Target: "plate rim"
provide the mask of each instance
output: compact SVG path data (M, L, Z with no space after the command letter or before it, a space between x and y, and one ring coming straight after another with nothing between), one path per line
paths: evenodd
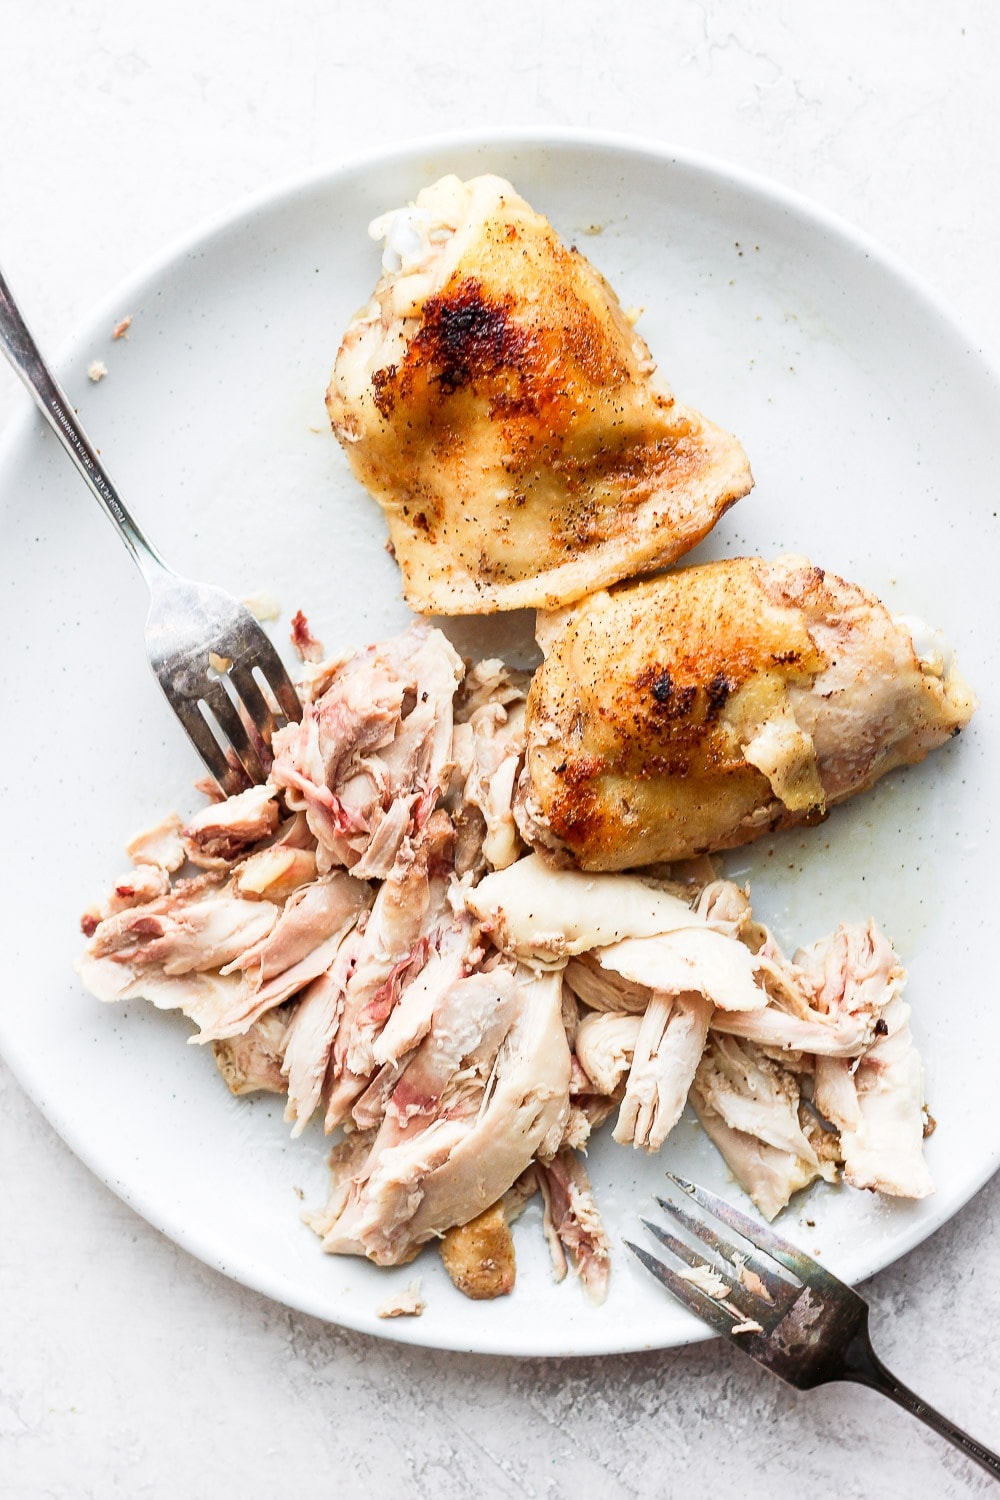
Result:
M628 153L666 164L676 164L769 198L797 216L816 222L879 263L908 288L967 345L967 353L982 360L995 382L1000 386L1000 350L987 349L935 285L877 237L836 210L769 175L716 154L659 141L642 134L568 125L532 126L495 127L481 132L459 130L431 133L406 142L392 142L318 163L243 195L177 233L90 306L68 335L56 345L51 363L56 372L73 358L88 329L115 312L136 290L178 260L261 209L269 209L336 177L350 175L391 159L400 160L458 150L522 145L537 149L549 144ZM0 454L18 424L33 415L33 405L11 415L0 434Z
M1000 403L1000 363L927 280L893 251L844 216L775 179L711 153L661 142L639 134L576 127L530 125L482 130L457 130L388 143L312 166L240 197L171 239L95 302L59 345L51 365L57 374L89 345L95 332L141 291L184 260L261 212L279 212L298 196L377 167L461 151L573 149L623 155L665 167L677 166L726 188L747 192L869 259L921 304L995 388ZM0 1051L19 1085L72 1153L108 1188L159 1233L239 1285L326 1322L398 1343L489 1356L544 1358L580 1358L678 1348L716 1336L695 1318L668 1341L614 1343L592 1338L573 1348L530 1349L496 1340L474 1346L444 1329L424 1332L419 1320L380 1320L362 1308L355 1316L335 1317L282 1274L258 1265L251 1255L232 1268L216 1243L154 1205L141 1189L113 1179L75 1132L72 1111L45 1097L43 1078L34 1076L30 1057L8 1032L0 1010ZM879 1257L856 1277L858 1282L892 1265L951 1221L1000 1168L1000 1139L989 1154L984 1174L974 1173L957 1200L934 1222L916 1221L896 1237L888 1258ZM31 443L43 420L27 393L21 410L14 410L0 434L0 480L8 465L15 463L19 446Z

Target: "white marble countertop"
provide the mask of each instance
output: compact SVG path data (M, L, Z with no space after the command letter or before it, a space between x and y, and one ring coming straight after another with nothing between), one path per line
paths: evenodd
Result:
M911 264L954 309L981 346L1000 351L1000 310L995 269L1000 228L1000 11L987 0L889 0L816 8L781 0L618 7L579 0L480 8L389 0L368 8L340 3L138 6L122 0L52 0L8 18L0 112L4 217L0 255L43 347L56 350L92 304L164 244L239 197L371 146L441 130L520 124L593 125L713 153L778 179L855 221ZM115 1500L213 1495L475 1496L679 1496L950 1497L990 1491L991 1482L894 1407L859 1389L839 1386L800 1396L718 1345L641 1356L543 1363L447 1355L394 1346L320 1324L232 1284L168 1242L125 1207L66 1150L5 1069L0 1068L2 1223L0 1239L0 1498ZM896 1373L984 1440L1000 1447L1000 1369L993 1332L1000 1319L1000 1185L995 1179L944 1230L868 1284L879 1351ZM25 400L11 374L0 368L0 422Z

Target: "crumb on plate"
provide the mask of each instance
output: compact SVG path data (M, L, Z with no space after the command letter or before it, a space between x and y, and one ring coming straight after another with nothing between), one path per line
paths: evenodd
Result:
M277 620L281 613L281 606L275 595L265 591L243 597L242 601L257 620L262 623Z
M382 1304L377 1310L377 1316L381 1318L393 1318L403 1316L421 1316L427 1305L421 1294L421 1281L419 1277L410 1281L402 1293Z

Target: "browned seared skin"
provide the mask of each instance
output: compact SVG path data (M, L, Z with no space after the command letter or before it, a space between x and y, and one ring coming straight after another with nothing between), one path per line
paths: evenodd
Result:
M498 1202L467 1223L447 1230L440 1241L441 1258L449 1276L458 1290L472 1300L490 1300L513 1291L516 1278L516 1263L513 1239L502 1202Z
M527 707L527 761L520 792L522 832L537 846L592 871L621 869L731 847L792 824L820 820L829 806L865 788L893 767L919 760L967 723L975 701L956 671L918 660L909 630L863 590L798 559L740 559L713 563L598 594L550 620L547 658L533 680Z
M469 184L465 218L433 263L433 289L409 311L398 311L396 276L383 276L371 305L347 330L326 400L332 424L356 474L386 510L393 549L402 569L406 599L418 612L479 613L525 606L551 608L620 579L664 565L690 549L753 483L746 457L737 441L676 400L664 383L655 381L649 349L627 321L612 290L582 255L562 244L549 224L499 178L481 178Z

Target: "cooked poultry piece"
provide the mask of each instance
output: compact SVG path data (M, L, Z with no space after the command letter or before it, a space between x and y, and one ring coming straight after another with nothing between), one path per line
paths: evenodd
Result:
M346 1185L339 1184L327 1213L311 1218L328 1252L362 1254L383 1265L407 1260L419 1244L477 1216L508 1190L537 1154L551 1155L559 1146L569 1105L570 1055L561 1021L560 977L498 967L460 980L441 996L432 1027L396 1082L368 1156Z
M577 250L564 247L550 225L501 178L486 175L464 183L449 176L419 193L415 204L376 219L369 233L385 242L383 273L370 302L352 321L341 344L327 398L330 420L356 475L384 508L407 602L420 613L473 614L525 607L553 608L623 578L659 568L687 552L753 483L745 453L735 439L675 399L607 283Z
M583 1162L575 1151L563 1148L551 1159L537 1162L535 1169L545 1206L544 1225L557 1282L563 1280L570 1264L580 1279L588 1300L594 1304L603 1304L607 1295L610 1272L610 1246Z
M629 1072L643 1020L639 1014L624 1014L614 1011L595 1011L587 1014L580 1023L575 1040L575 1056L595 1091L608 1096L613 1095Z
M689 1099L701 1123L738 1181L767 1219L773 1219L794 1194L820 1177L832 1182L837 1180L836 1162L810 1139L802 1122L803 1109L797 1076L751 1043L713 1034L695 1075Z
M881 1015L884 1030L855 1066L847 1058L816 1057L815 1106L839 1131L846 1180L854 1186L910 1198L923 1198L934 1188L921 1151L926 1127L923 1067L909 1027L910 1006L896 997Z
M681 929L705 927L706 923L687 902L662 883L638 876L584 876L579 871L555 869L536 853L484 878L466 897L468 907L487 928L496 946L527 961L562 964L569 956L604 947L631 938L653 937Z
M446 813L438 808L414 837L405 839L388 878L381 884L352 965L326 1079L327 1098L325 1124L328 1131L345 1122L368 1086L376 1066L375 1045L400 1002L406 983L414 981L443 944L443 930L451 926L455 917L448 900L451 872L452 827ZM458 959L456 978L463 974L464 951Z
M152 827L142 830L130 840L126 847L127 856L137 865L152 864L173 872L181 867L186 856L181 836L182 821L174 812Z
M833 935L785 960L769 933L756 954L763 982L773 997L767 1009L747 1013L715 1011L708 1046L696 1074L690 1102L739 1181L768 1219L784 1207L791 1195L820 1175L836 1181L835 1163L843 1161L849 1183L918 1198L933 1190L921 1149L923 1130L923 1071L908 1025L909 1009L899 997L905 975L889 941L870 923L842 925ZM830 1132L802 1105L803 1094L834 1130Z
M588 954L590 962L614 974L609 984L618 993L622 982L642 993L636 1008L644 1009L652 991L674 996L689 993L704 995L715 1005L739 1011L765 1007L769 995L757 981L756 959L748 947L711 927L707 918L683 899L650 880L638 876L586 875L578 871L553 869L535 854L484 878L465 900L497 947L528 962L563 965L571 955ZM568 981L577 994L574 977L582 966L574 965Z
M408 1316L421 1316L425 1310L426 1304L422 1294L420 1278L415 1278L409 1282L403 1291L380 1305L376 1311L377 1317L385 1319Z
M516 1282L516 1257L510 1225L524 1209L528 1199L540 1190L544 1204L543 1225L557 1283L563 1281L571 1264L580 1281L588 1301L596 1305L606 1300L610 1270L610 1246L583 1163L575 1150L563 1146L552 1158L532 1164L496 1203L472 1220L447 1231L441 1239L441 1259L454 1285L472 1300L486 1300L511 1293Z
M822 819L830 807L869 787L892 768L919 761L966 725L976 703L944 647L917 623L892 617L872 595L796 557L771 562L747 557L716 562L600 593L542 623L540 635L547 656L528 693L526 761L515 810L526 842L590 871L622 869L733 847L790 825Z
M715 1031L735 1035L772 1048L802 1051L818 1056L856 1058L875 1041L885 1009L902 988L904 973L890 942L871 921L866 924L841 925L831 937L797 953L792 963L779 953L770 935L757 951L756 962L772 1002L765 1010L717 1012L712 1024Z
M530 673L510 671L500 660L487 660L469 670L456 700L453 742L452 796L448 799L459 825L460 848L455 861L460 874L471 868L478 876L488 868L501 869L514 862L523 851L513 814L513 799L525 749L524 721Z
M679 1119L704 1050L713 1011L712 1003L699 993L683 992L673 996L653 991L639 1029L625 1091L613 1136L618 1143L657 1152Z
M317 842L320 872L339 864L351 867L359 878L386 878L406 834L425 822L450 776L454 693L465 672L463 663L442 633L417 623L398 636L345 658L322 676L322 693L306 705L302 720L279 731L274 738L273 786L284 791L288 807L303 810L310 830Z
M293 1125L291 1135L297 1138L320 1103L327 1078L331 1053L343 1011L346 990L363 942L363 935L356 924L342 937L327 968L309 982L301 992L285 1036L282 1065L288 1097L284 1118Z
M768 1005L768 994L758 979L756 956L741 941L708 925L708 918L683 900L644 878L621 875L588 876L579 871L550 869L538 856L528 856L501 872L490 873L466 899L498 946L534 963L564 963L572 955L565 971L569 989L601 1011L642 1012L637 1029L594 1025L614 1020L608 1013L581 1023L576 1055L585 1072L590 1061L596 1091L611 1094L623 1071L617 1060L627 1049L627 1079L613 1139L657 1151L680 1118L716 1006L750 1015ZM703 905L707 912L718 911L721 926L731 928L744 897L723 898L717 888ZM611 1042L612 1057L602 1056L602 1045Z
M454 1285L472 1300L490 1300L513 1291L516 1278L516 1263L513 1239L502 1199L467 1223L450 1229L442 1237L440 1249L442 1261Z
M137 863L134 868L117 880L104 900L91 906L81 917L81 930L89 939L93 936L100 924L115 915L146 904L169 893L170 887L169 871L164 866L151 862Z
M279 826L280 812L274 787L269 785L259 785L219 802L210 804L189 821L181 833L184 854L192 863L207 869L226 869L248 848L275 833Z
M283 1094L288 1086L283 1071L286 1034L289 1022L289 1007L281 1006L264 1014L244 1034L212 1042L212 1047L217 1068L232 1093L237 1096L259 1091Z
M179 881L167 895L100 922L76 966L87 989L100 999L109 1001L143 997L161 1009L179 1008L199 1025L199 1043L243 1034L262 1015L287 1000L323 972L333 960L343 936L352 928L371 901L371 888L340 870L297 890L283 908L270 901L245 899L235 893L235 883L212 874Z
M279 909L270 902L253 902L237 897L213 874L180 880L170 890L136 907L116 909L113 902L105 903L106 916L95 922L88 912L84 923L90 939L75 966L88 992L107 1002L142 996L161 1009L180 1008L201 1026L210 1027L219 1014L241 1004L243 986L239 977L220 977L218 969L272 931Z

